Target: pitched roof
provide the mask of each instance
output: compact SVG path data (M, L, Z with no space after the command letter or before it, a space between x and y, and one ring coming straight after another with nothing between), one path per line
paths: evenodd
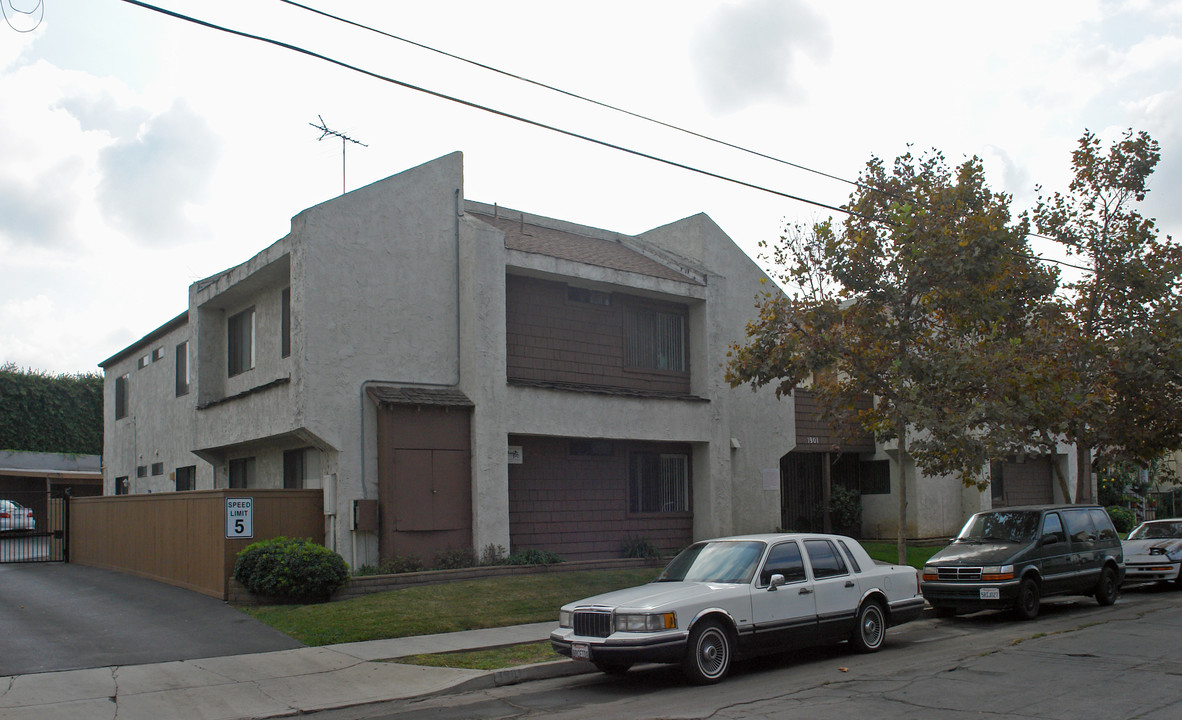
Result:
M472 212L482 220L505 233L505 245L508 249L537 254L570 261L680 282L698 284L696 280L634 250L617 241L580 235L575 233L511 219Z

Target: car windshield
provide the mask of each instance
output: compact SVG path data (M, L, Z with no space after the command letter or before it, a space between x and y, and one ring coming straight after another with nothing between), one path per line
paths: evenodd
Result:
M694 582L749 583L765 548L765 543L758 541L716 541L696 544L685 550L673 559L658 578L657 582Z
M1129 540L1162 539L1173 538L1182 538L1182 521L1174 521L1170 522L1155 522L1143 524L1134 530L1128 537Z
M977 514L970 518L956 539L957 542L999 542L1023 544L1033 541L1038 530L1041 513L1037 511L998 511Z

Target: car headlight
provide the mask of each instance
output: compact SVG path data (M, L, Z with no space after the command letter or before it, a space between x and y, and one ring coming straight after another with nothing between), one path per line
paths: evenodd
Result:
M670 629L675 629L677 626L675 612L666 612L668 613L646 614L621 613L614 615L614 630L621 632L655 632Z
M922 574L922 578L924 582L937 581L938 579L938 572L936 567L932 566L924 566Z
M572 612L568 610L560 610L559 615L559 626L562 628L572 628L573 624L572 620L573 616Z
M1173 561L1177 561L1182 560L1182 549L1179 549L1172 552L1168 553L1167 557L1169 557Z
M1011 580L1014 578L1014 565L1005 565L1003 566L987 566L982 568L981 580L985 582L997 582Z

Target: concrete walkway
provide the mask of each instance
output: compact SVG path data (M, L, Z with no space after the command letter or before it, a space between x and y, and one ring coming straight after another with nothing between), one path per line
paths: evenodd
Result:
M141 665L129 665L0 677L0 716L7 720L63 720L111 718L122 720L225 720L273 717L448 692L454 692L590 671L594 666L565 660L499 671L441 669L382 661L417 654L492 647L547 639L556 622L528 625L231 656Z

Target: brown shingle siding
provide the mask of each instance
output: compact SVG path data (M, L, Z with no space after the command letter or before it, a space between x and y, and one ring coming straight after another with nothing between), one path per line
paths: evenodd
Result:
M612 454L608 456L569 456L569 439L560 438L512 437L509 444L522 446L523 464L510 466L509 501L511 546L514 551L531 548L550 550L570 560L619 557L621 547L629 537L645 537L667 552L678 550L691 542L693 517L689 513L666 515L631 515L628 511L628 460L630 451L641 449L690 453L686 445L612 441Z
M506 327L507 375L510 382L547 382L567 385L624 389L640 393L646 392L663 395L689 395L690 372L667 372L624 367L623 310L631 303L657 307L664 311L688 315L687 306L674 303L658 303L623 294L614 294L611 307L604 307L566 301L566 284L508 274L506 281Z

